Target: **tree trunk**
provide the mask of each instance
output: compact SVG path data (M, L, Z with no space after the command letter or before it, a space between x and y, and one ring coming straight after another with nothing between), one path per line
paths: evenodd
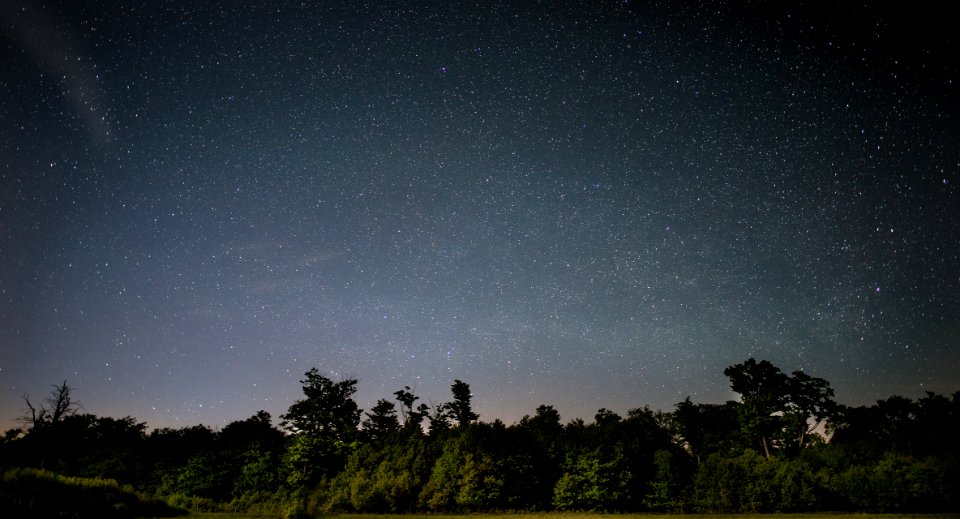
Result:
M768 460L772 459L771 453L770 452L768 446L767 440L765 436L761 436L761 442L763 449L765 455Z

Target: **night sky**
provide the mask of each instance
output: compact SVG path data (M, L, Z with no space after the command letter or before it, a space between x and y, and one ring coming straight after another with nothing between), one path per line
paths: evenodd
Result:
M667 411L688 395L696 402L715 403L734 398L722 369L752 357L830 380L839 402L857 406L896 394L912 397L960 390L960 83L959 46L945 7L814 6L796 2L482 2L347 2L167 2L3 2L0 19L0 426L14 427L26 393L36 402L65 379L88 413L145 420L150 427L224 424L266 410L278 418L301 394L299 381L312 366L334 379L358 377L357 401L364 410L406 385L428 402L447 401L454 378L470 383L481 419L514 422L541 404L554 404L565 421L607 408L620 413L646 405Z

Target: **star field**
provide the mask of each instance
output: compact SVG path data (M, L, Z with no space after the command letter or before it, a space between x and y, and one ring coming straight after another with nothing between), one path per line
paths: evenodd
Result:
M26 2L1 8L0 149L0 419L13 426L26 392L36 397L65 378L89 413L145 419L151 426L221 425L265 409L277 417L299 396L299 378L314 365L330 377L359 377L358 403L365 409L408 384L425 400L445 401L454 378L470 383L481 419L515 421L541 404L555 405L565 419L648 405L666 410L685 397L716 403L733 397L722 369L752 356L828 379L843 404L862 404L894 394L910 396L960 390L960 167L957 44L941 13L846 5L839 11L769 2L605 3L595 6L495 2L488 5L308 3L104 5L86 2Z

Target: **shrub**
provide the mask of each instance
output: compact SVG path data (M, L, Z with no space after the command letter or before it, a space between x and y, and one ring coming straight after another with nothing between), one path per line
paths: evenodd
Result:
M185 511L167 505L161 501L137 493L129 486L121 486L113 479L66 477L45 470L30 468L10 468L4 470L0 479L0 509L10 516L24 518L61 516L114 518L153 517L184 515Z

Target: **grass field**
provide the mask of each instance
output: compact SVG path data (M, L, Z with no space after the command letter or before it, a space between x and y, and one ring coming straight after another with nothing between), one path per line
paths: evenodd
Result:
M406 514L402 515L378 514L336 514L321 516L325 519L500 519L516 517L518 519L601 519L606 518L627 519L649 519L653 517L667 517L671 514L610 514L588 513L556 513L519 513L454 515L450 514ZM856 513L810 513L806 514L683 514L683 517L709 519L887 519L960 519L960 513L950 514L882 514ZM261 516L225 513L203 513L188 516L207 519L231 519L235 518L260 519L275 518L268 515Z

